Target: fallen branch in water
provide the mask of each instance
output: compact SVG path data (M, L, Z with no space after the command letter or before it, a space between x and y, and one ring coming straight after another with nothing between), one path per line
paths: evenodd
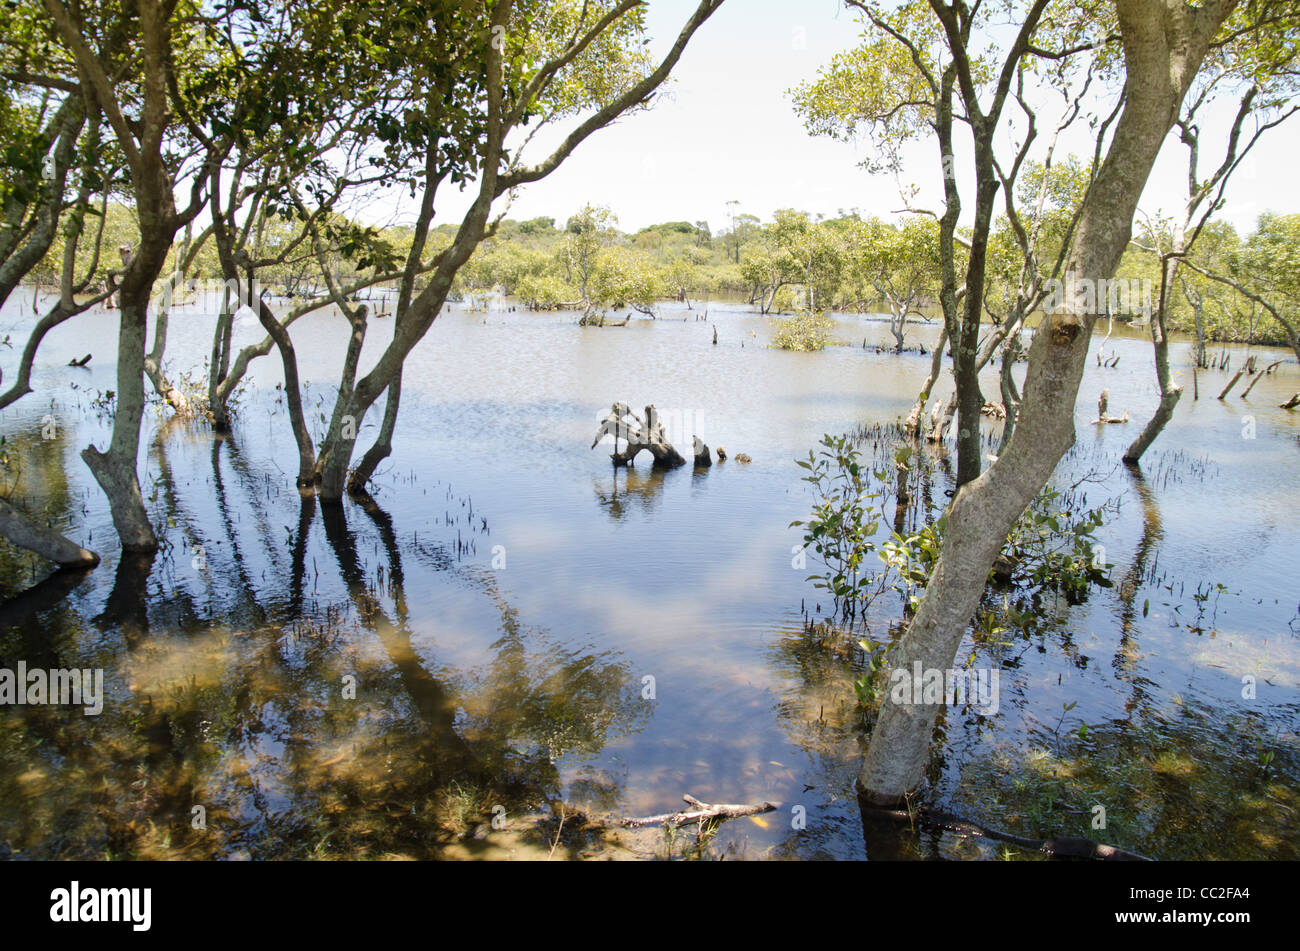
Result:
M702 802L689 794L684 794L682 799L695 809L640 818L624 818L619 823L626 827L638 827L662 823L666 825L678 826L693 822L701 824L711 820L724 821L729 819L765 813L776 809L777 805L767 801L756 804L710 804Z
M71 367L86 368L93 355L89 353L79 360L75 359L75 358L69 361L68 366Z
M887 816L901 821L927 823L938 826L961 835L987 838L1012 844L1027 850L1041 852L1056 858L1084 858L1108 861L1151 861L1146 857L1116 847L1079 837L1055 837L1039 839L1018 836L986 828L968 820L938 811L922 809L914 813L901 809L872 809L873 813Z

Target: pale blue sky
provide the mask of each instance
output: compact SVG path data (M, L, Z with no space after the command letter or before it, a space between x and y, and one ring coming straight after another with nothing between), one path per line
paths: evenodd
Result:
M861 28L837 0L728 0L699 31L675 70L671 91L652 111L631 116L591 137L555 174L522 189L509 214L517 219L548 215L562 222L585 202L610 205L626 231L664 220L709 220L716 231L727 224L727 199L739 200L739 209L766 219L776 208L791 207L826 215L856 207L865 213L887 215L901 206L896 183L890 176L871 176L857 166L870 147L808 137L793 109L786 90L809 78L837 52L855 45ZM1300 150L1299 116L1267 134L1252 157L1235 175L1222 216L1248 231L1261 211L1300 212L1295 166ZM1178 208L1185 181L1185 150L1175 140L1168 142L1141 204L1146 213ZM903 181L921 186L918 204L937 208L940 182L935 145L925 142L905 169ZM665 50L694 6L693 0L652 0L649 21L656 51ZM449 190L439 197L438 221L458 221L471 194ZM1212 155L1216 142L1212 122L1203 137ZM1220 109L1216 115L1223 130L1231 115ZM534 145L544 147L550 140L540 136ZM1078 139L1073 146L1084 150L1087 141Z

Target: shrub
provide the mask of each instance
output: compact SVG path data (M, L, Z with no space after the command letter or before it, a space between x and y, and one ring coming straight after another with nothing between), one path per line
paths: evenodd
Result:
M806 352L823 350L831 341L830 332L834 325L833 321L824 315L812 312L805 312L781 320L781 325L774 337L771 346L778 349Z

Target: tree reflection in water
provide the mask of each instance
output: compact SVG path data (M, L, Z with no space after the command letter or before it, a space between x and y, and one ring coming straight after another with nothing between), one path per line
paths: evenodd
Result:
M10 854L34 857L188 857L435 856L450 850L490 855L503 839L515 853L550 852L553 804L562 800L560 760L591 758L608 743L643 727L650 713L632 673L614 653L570 650L522 624L487 572L469 569L429 539L403 544L391 516L372 498L327 507L303 495L295 528L277 545L267 496L230 437L210 444L211 485L174 479L169 454L193 450L211 435L175 425L162 427L151 448L169 542L156 558L118 558L111 590L98 611L73 610L66 598L85 574L60 573L0 605L0 666L104 667L106 702L100 717L85 717L79 707L13 706L0 712L0 842ZM412 552L488 600L501 622L485 666L439 669L410 626L403 555ZM617 781L587 776L571 792L609 805L618 799ZM326 571L336 571L347 597L343 603L322 602L315 594ZM563 848L585 848L596 834L570 815ZM495 809L506 819L506 830L487 836ZM313 532L322 527L326 551L312 551ZM370 534L377 536L378 561L370 563ZM348 525L361 515L370 533Z

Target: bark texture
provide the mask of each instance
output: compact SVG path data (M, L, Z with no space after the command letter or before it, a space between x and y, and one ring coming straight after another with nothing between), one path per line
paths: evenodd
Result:
M994 562L1013 524L1044 485L1075 438L1074 409L1096 313L1086 313L1081 300L1068 301L1066 312L1045 318L1030 344L1023 400L1016 429L1005 450L989 468L959 490L948 513L949 530L922 602L892 658L892 665L910 670L917 661L926 669L949 669L984 590ZM1228 0L1192 8L1177 0L1116 0L1126 67L1126 100L1113 139L1083 206L1068 269L1090 278L1111 278L1131 237L1133 216L1146 181L1183 98L1204 57L1210 39L1234 4ZM938 706L896 702L886 693L859 776L859 793L868 804L897 804L923 781Z

